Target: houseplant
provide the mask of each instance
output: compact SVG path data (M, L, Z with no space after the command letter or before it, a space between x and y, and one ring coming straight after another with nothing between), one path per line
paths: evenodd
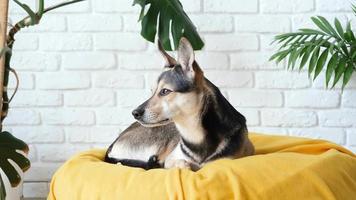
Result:
M338 82L342 82L342 90L346 86L356 68L356 41L355 34L352 30L350 21L349 20L344 28L336 17L333 24L321 16L311 18L314 23L317 27L317 29L301 29L297 32L281 34L276 36L274 42L277 42L280 46L277 52L269 60L274 60L278 63L283 60L287 60L287 69L294 69L298 60L300 62L298 67L300 71L304 66L308 66L308 75L314 79L318 77L322 71L322 70L326 68L325 75L327 89L333 76L332 89ZM354 4L352 8L355 15L356 15L356 7Z
M201 50L204 44L197 31L195 27L187 15L184 11L182 6L179 0L134 0L133 5L139 4L141 8L139 19L142 25L141 34L144 38L151 42L155 42L155 38L157 34L165 50L172 50L178 48L179 41L182 36L186 37L191 43L195 51L196 50ZM172 38L170 38L170 34L172 34ZM173 42L173 49L171 44ZM146 9L148 11L145 13Z
M10 29L8 33L6 32L7 22L7 13L8 1L3 1L1 9L3 15L1 19L1 29L2 33L1 38L2 38L1 43L0 57L2 61L1 66L1 82L2 86L0 92L2 101L1 105L0 144L0 167L4 172L8 179L12 187L16 187L21 181L21 176L19 173L9 161L10 160L14 161L19 168L24 172L30 167L30 161L22 154L17 151L23 151L26 155L29 149L27 144L19 139L12 136L12 134L6 131L2 131L2 121L6 118L11 100L13 96L9 98L6 90L9 79L9 73L12 71L17 79L17 75L15 70L11 68L10 64L12 52L12 48L15 41L15 36L22 28L38 24L45 13L63 6L82 1L84 0L77 0L67 1L45 9L44 4L44 0L38 0L38 9L36 13L27 5L22 3L17 0L13 1L23 8L29 15L17 23ZM0 200L5 199L6 195L5 185L1 176L0 177ZM3 36L7 34L7 37Z
M141 12L139 16L142 27L141 35L149 41L154 42L157 35L166 50L172 50L177 48L179 40L183 36L189 39L192 43L194 49L198 50L205 46L203 42L189 18L185 12L179 0L134 0L133 5L137 4L141 6ZM0 27L2 33L0 43L0 57L2 61L0 73L0 99L3 101L0 103L1 117L1 122L0 127L8 112L10 102L13 96L9 98L6 90L10 72L14 72L16 79L17 77L16 71L11 66L11 60L12 50L15 40L15 35L23 28L39 24L44 14L50 11L64 6L83 1L85 0L68 0L53 6L45 8L45 4L44 0L37 0L38 7L36 12L31 9L27 4L22 3L18 0L12 0L25 10L28 16L16 23L8 32L6 30L8 1L4 0L0 6L0 10L3 15L0 19L2 23ZM12 136L11 133L4 131L0 128L0 162L0 167L5 173L13 187L18 185L21 181L21 177L7 159L13 160L21 168L24 173L30 166L30 161L24 155L17 153L16 149L28 153L28 147L26 143ZM2 179L0 176L0 200L5 199L6 193ZM148 9L146 13L144 9ZM7 33L6 40L4 39ZM172 38L169 37L172 33Z

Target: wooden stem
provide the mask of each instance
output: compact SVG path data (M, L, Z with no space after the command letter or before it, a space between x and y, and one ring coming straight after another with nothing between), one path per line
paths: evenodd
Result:
M0 3L0 49L3 49L5 46L7 29L8 15L8 0L1 0ZM5 55L0 58L0 117L1 115L3 101L3 97L2 96L4 87L3 89L2 85L3 87L5 68ZM2 130L2 124L0 124L0 130Z

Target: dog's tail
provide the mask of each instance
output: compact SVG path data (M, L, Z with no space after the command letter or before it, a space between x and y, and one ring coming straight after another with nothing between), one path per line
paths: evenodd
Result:
M111 158L106 155L105 158L105 162L111 163L114 164L120 163L123 165L131 167L135 167L142 168L146 170L158 168L162 168L161 164L159 163L158 156L155 155L150 157L148 161L147 162L139 160L125 159L119 159Z

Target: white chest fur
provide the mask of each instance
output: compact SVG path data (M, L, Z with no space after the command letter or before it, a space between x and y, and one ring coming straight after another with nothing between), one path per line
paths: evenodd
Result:
M109 154L109 157L113 157L123 159L127 159L138 160L147 162L152 155L157 155L158 149L158 147L154 145L153 146L141 147L133 147L127 144L117 144L113 146L113 148Z

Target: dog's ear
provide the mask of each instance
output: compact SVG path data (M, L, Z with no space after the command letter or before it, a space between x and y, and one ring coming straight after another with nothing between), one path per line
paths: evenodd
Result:
M179 44L178 51L178 61L179 63L182 67L185 72L192 73L194 74L193 63L195 59L194 52L193 48L189 41L184 37L182 37Z
M166 52L163 47L159 39L158 41L158 48L163 57L164 57L165 61L165 67L172 67L176 65L177 63L177 61Z

